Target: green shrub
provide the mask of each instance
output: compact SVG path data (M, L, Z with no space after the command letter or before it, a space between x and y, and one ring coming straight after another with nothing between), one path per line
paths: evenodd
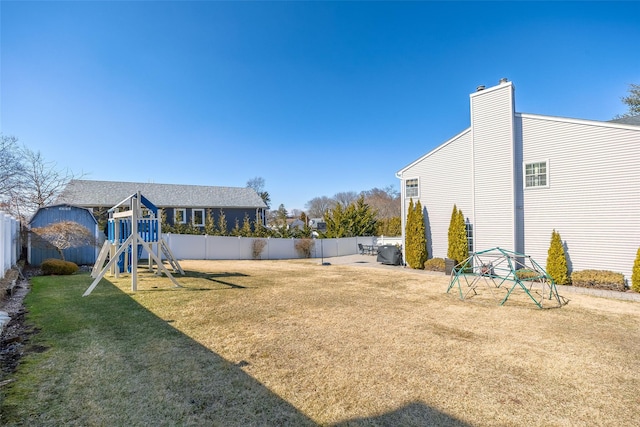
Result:
M640 292L640 247L637 252L636 258L634 264L632 272L632 284L631 289L636 292Z
M78 271L78 267L75 263L58 259L54 259L50 258L43 261L41 268L43 275L69 275L74 273Z
M464 215L460 209L454 204L448 231L448 245L447 258L454 260L457 264L466 260L469 256L469 252Z
M525 268L516 271L516 277L521 280L530 281L536 281L541 279L544 278L544 273L538 272L534 270Z
M424 264L428 257L426 235L424 220L421 204L419 199L414 206L412 198L410 200L405 227L405 242L406 246L405 253L406 261L409 267L415 269L424 269Z
M432 258L424 262L424 268L425 270L434 271L444 272L445 270L445 260L442 258Z
M308 239L300 239L295 242L294 246L296 250L302 257L307 258L311 258L311 254L313 249L315 245L315 241L312 239Z
M564 247L559 233L554 228L552 235L547 259L546 270L557 285L566 285L570 284L570 281Z
M604 270L585 270L581 271L574 271L571 276L572 285L580 287L585 287L597 289L613 290L618 291L625 291L625 282L623 274Z

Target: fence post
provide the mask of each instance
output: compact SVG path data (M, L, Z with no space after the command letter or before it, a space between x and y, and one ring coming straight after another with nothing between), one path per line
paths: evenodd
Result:
M5 213L0 210L0 279L4 278L6 269L5 266L6 262L5 261L5 241L7 238L6 234L5 221Z

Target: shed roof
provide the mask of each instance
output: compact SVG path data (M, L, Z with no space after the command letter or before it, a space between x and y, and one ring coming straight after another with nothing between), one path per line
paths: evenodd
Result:
M72 220L71 216L65 212L74 210L75 211L84 213L86 217L92 220L92 222L97 224L97 221L94 216L92 211L87 208L66 203L59 203L38 208L38 209L34 214L29 221L29 225L35 223L44 213L48 213L55 212L54 218L50 217L49 220L56 219L61 221L66 220Z
M58 198L58 202L72 203L76 205L91 207L111 207L139 191L154 204L159 207L187 207L210 208L267 208L261 197L252 188L167 184L84 180L71 180Z

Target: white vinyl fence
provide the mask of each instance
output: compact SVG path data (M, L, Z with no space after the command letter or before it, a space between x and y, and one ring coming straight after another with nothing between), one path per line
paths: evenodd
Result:
M295 248L295 243L301 239L238 237L195 235L171 234L163 234L163 238L173 254L177 259L216 260L253 259L253 241L258 240L264 240L266 244L261 253L259 259L294 259L303 257ZM322 258L350 255L359 253L358 244L369 245L401 244L401 237L376 237L369 236L362 237L327 239L314 239L314 244L311 253L312 258Z
M0 211L0 279L5 277L5 272L17 263L20 249L19 238L19 223L14 217L4 212Z

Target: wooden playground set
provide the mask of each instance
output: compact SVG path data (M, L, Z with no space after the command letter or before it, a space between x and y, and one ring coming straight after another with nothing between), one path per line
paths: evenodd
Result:
M137 288L138 265L144 248L148 255L148 269L159 275L163 273L173 282L176 287L180 285L164 264L163 256L175 273L185 274L179 263L162 237L161 230L161 224L158 208L141 194L137 192L108 210L109 216L107 230L107 238L102 247L91 274L94 280L82 296L88 296L107 273L117 277L124 273L131 273L131 290L136 292Z

